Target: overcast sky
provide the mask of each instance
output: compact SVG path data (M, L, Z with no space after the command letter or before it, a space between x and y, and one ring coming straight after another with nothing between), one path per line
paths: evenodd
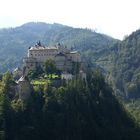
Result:
M140 0L0 0L0 28L7 27L13 27L21 25L27 22L33 21L37 22L41 21L49 23L54 23L54 22L75 27L81 27L86 28L84 27L95 29L99 32L107 34L115 38L122 39L123 37L140 28Z

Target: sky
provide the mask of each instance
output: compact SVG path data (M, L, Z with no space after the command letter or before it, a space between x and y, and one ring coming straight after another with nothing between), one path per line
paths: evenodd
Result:
M93 29L97 32L103 33L118 39L122 39L127 35L140 28L140 0L0 0L0 28L14 27L19 26L25 23L34 21L35 22L58 23L74 27L87 28Z

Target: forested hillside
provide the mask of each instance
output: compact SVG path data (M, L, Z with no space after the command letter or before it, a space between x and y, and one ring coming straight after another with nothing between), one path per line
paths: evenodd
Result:
M101 56L103 57L102 61L106 61L106 57L109 53L109 49L116 41L116 40L112 38L102 34L100 34L88 29L84 29L74 28L58 24L52 24L40 23L42 22L37 23L31 22L15 28L3 29L0 30L0 72L4 72L8 70L8 69L11 70L18 66L22 65L22 58L26 56L27 50L29 46L33 45L39 40L45 45L55 44L57 43L61 43L69 47L75 48L81 51L85 56L89 56L87 60L96 61L101 60Z
M41 85L35 86L32 90L31 96L29 100L24 100L20 99L17 95L12 97L9 95L14 94L13 85L14 87L15 83L11 74L7 72L5 75L1 75L0 84L0 139L3 140L67 140L92 140L90 139L99 140L140 140L140 130L135 123L132 117L126 112L124 108L116 99L110 86L106 83L104 78L99 71L95 71L87 76L87 81L78 77L67 83L62 82L60 86L56 88L55 86L49 85Z
M111 53L112 57L112 62L113 68L109 70L111 70L113 85L115 85L118 93L125 98L131 99L135 99L140 97L140 30L134 32L120 43L116 44L114 48Z

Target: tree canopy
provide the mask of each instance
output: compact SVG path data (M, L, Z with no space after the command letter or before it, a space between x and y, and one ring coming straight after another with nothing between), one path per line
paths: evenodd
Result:
M130 115L118 101L113 94L113 91L109 85L105 81L104 77L99 71L95 71L89 75L87 80L83 79L79 77L70 81L63 86L63 84L56 88L56 87L50 85L42 87L36 87L33 92L32 97L27 101L23 101L17 98L10 98L5 94L5 90L1 90L0 95L0 138L8 140L29 140L33 139L36 140L40 139L45 140L45 139L52 140L78 140L76 139L83 140L93 139L98 140L133 140L135 137L135 140L139 140L140 136L140 131L133 119ZM2 80L3 80L8 76L4 75Z

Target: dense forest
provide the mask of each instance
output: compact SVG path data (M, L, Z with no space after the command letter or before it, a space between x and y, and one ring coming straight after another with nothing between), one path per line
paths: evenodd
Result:
M48 139L49 140L86 140L90 139L99 140L139 140L140 138L140 129L136 124L134 118L124 109L123 105L119 103L115 97L111 88L106 82L102 74L98 70L93 72L92 72L87 75L87 80L77 77L71 81L67 82L62 82L60 86L56 87L51 85L47 85L37 86L33 88L31 96L29 100L22 100L16 97L11 97L13 86L15 83L11 74L7 73L1 76L0 89L0 139L3 140L40 140L38 139L44 140Z

